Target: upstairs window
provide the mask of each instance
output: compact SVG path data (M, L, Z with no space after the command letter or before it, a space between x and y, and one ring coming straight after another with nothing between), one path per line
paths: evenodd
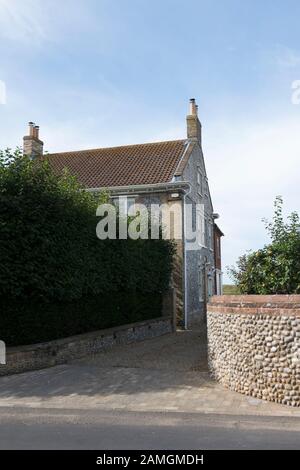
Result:
M201 196L203 195L203 191L204 181L203 175L200 169L198 169L197 174L197 182L198 192Z
M130 208L135 205L135 198L133 197L120 196L118 197L114 197L112 198L112 202L119 210L120 214L127 215Z
M216 238L216 247L217 255L219 258L221 254L220 251L221 251L220 248L220 239L218 235Z
M213 225L211 221L208 221L208 246L212 251L213 249Z
M202 207L197 207L197 230L199 230L200 236L200 244L203 246L205 246L206 242L205 238L205 215L203 210Z

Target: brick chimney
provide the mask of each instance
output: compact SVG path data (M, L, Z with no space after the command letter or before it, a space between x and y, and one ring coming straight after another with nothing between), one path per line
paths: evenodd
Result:
M201 124L198 117L198 107L194 98L193 98L191 99L190 100L190 104L189 113L187 116L187 137L192 140L197 141L201 144Z
M23 137L23 151L24 155L28 155L31 159L33 159L39 156L43 155L43 143L39 138L39 126L36 126L33 122L29 122L29 135Z

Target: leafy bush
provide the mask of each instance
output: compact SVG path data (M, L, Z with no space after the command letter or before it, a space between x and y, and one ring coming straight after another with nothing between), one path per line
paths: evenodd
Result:
M300 293L300 226L299 215L294 212L288 217L288 223L284 222L282 210L283 202L281 197L277 197L275 201L275 211L272 223L265 220L266 228L271 238L271 243L263 248L254 252L248 253L240 257L237 263L237 267L233 267L229 269L229 273L237 285L242 294L287 294Z
M160 293L128 292L121 291L116 293L107 292L96 296L85 296L78 300L69 302L61 301L44 302L32 301L21 302L17 299L5 298L0 298L0 326L1 336L8 345L33 344L83 333L156 318L161 315L162 307L162 299Z
M96 208L99 202L105 202L107 194L96 196L84 190L73 177L66 173L58 177L53 174L46 160L32 162L18 151L13 154L9 151L0 152L0 323L1 339L10 344L23 344L53 339L71 334L80 333L160 315L162 295L168 287L172 268L173 246L171 242L163 240L110 240L100 241L96 236ZM152 314L145 307L144 299L153 307Z

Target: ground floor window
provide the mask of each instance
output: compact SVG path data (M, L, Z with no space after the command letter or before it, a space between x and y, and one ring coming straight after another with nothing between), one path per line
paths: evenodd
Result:
M222 272L218 270L216 270L216 295L222 295L223 291L222 286L223 281L222 280Z
M214 294L214 288L213 277L210 275L208 275L208 298L212 297Z
M205 299L205 269L203 266L199 265L198 276L198 286L199 298L199 302L203 302Z
M205 262L203 263L199 263L198 270L198 277L199 299L200 302L208 302L211 296L213 296L215 292L214 285L215 285L213 273L210 263Z

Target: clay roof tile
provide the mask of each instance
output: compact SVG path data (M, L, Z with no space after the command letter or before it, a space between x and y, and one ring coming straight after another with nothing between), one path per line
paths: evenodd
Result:
M55 153L47 155L48 161L56 174L60 174L66 167L71 174L76 176L81 184L88 188L100 188L144 184L150 184L170 182L174 175L185 149L186 141L184 140L171 141L141 144L107 148L103 148L71 152Z

